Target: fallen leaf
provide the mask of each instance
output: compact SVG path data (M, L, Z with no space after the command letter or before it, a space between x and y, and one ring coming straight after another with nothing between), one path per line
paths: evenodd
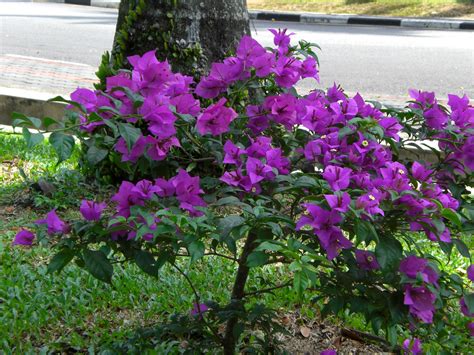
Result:
M308 338L309 336L311 331L310 328L309 328L305 326L301 326L300 328L300 332L303 337Z

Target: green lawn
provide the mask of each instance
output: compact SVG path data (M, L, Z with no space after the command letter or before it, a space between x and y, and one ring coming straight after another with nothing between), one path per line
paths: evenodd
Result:
M55 168L53 151L48 145L42 144L31 150L27 149L20 135L0 134L0 165L1 169L0 179L0 353L47 353L54 350L63 352L96 350L101 346L123 340L132 334L139 327L152 325L167 320L172 313L188 313L192 307L193 295L189 287L180 275L165 266L157 279L145 275L133 265L116 266L112 286L98 282L76 265L68 265L61 274L46 274L46 265L53 252L39 245L32 248L11 248L11 241L19 228L41 217L51 208L58 207L58 213L63 216L77 215L77 198L110 193L109 189L88 184L77 174L68 171L77 163L78 151L72 160ZM212 257L207 257L197 262L188 273L203 299L227 303L235 267L230 260ZM316 304L309 302L317 293L307 291L301 303L292 290L279 289L273 294L259 295L259 300L283 314L298 311L308 319L316 319L323 299ZM273 265L261 270L253 268L248 288L255 289L260 288L259 282L282 282L289 273L286 267ZM363 331L370 331L362 317L346 312L332 322L344 322L345 326L354 327ZM40 177L46 177L57 189L48 197L28 187ZM462 274L469 262L455 252L450 262L445 258L447 271L459 270ZM464 322L454 302L451 323L464 327ZM431 243L422 243L423 247L443 258L438 248ZM464 343L469 348L469 338L453 334L453 341ZM439 349L434 345L426 344L425 348L437 353ZM27 181L19 174L19 166L25 170ZM183 269L189 269L186 259L180 264ZM400 342L410 334L400 334ZM470 248L474 248L474 243L470 240Z
M470 0L247 0L249 9L262 9L280 11L314 12L321 13L348 14L415 17L459 17L474 18L474 1Z

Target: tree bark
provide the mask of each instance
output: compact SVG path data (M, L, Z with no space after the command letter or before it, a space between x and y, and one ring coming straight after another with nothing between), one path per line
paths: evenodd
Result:
M248 236L243 248L242 253L239 259L239 265L231 296L231 304L243 306L241 303L245 295L245 287L248 277L250 269L247 265L247 259L248 257L255 247L255 241L257 237L253 232ZM238 317L233 315L227 322L223 343L224 345L224 355L232 355L235 353L236 341L234 334L234 328L238 321Z
M234 49L242 35L250 33L246 0L122 0L119 9L119 14L113 48L113 57L116 63L127 66L126 56L137 54L141 55L150 50L157 49L157 57L161 60L167 59L175 69L189 73L197 69L206 69L214 61L222 59L229 51ZM196 52L198 48L203 49L200 58L196 58Z

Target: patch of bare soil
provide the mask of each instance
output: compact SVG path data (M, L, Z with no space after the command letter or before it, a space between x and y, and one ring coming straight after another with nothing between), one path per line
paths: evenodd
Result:
M332 349L336 350L338 354L391 354L387 351L388 347L384 340L371 335L362 333L334 325L327 321L305 319L299 316L297 312L282 317L281 322L286 328L290 334L288 335L282 335L278 338L284 345L284 349L291 354L300 355L319 355L323 350Z

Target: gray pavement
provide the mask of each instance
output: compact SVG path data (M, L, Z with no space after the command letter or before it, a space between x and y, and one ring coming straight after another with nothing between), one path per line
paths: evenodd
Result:
M434 91L443 96L450 92L467 93L474 99L474 31L452 31L424 30L395 27L387 27L320 25L262 21L253 21L254 36L265 45L271 45L272 37L266 28L285 27L298 34L293 38L307 40L319 44L323 50L320 54L321 66L321 87L330 86L335 81L351 92L359 91L366 96L384 101L402 101L406 99L408 87ZM5 73L5 62L12 59L11 55L29 56L30 70L29 75L33 75L35 65L43 66L42 72L47 74L46 63L39 58L71 62L66 70L69 77L56 86L49 84L50 89L67 92L70 88L82 83L89 87L103 51L110 49L113 39L117 14L117 10L82 6L46 3L0 3L0 86L23 88L33 87L47 93L48 86L42 87L41 80L37 78L36 87L25 82L15 86L15 79ZM313 87L313 83L304 82L301 88L306 89ZM83 82L72 79L78 77L76 69L80 70ZM55 77L41 74L55 83ZM58 67L51 61L50 68Z

